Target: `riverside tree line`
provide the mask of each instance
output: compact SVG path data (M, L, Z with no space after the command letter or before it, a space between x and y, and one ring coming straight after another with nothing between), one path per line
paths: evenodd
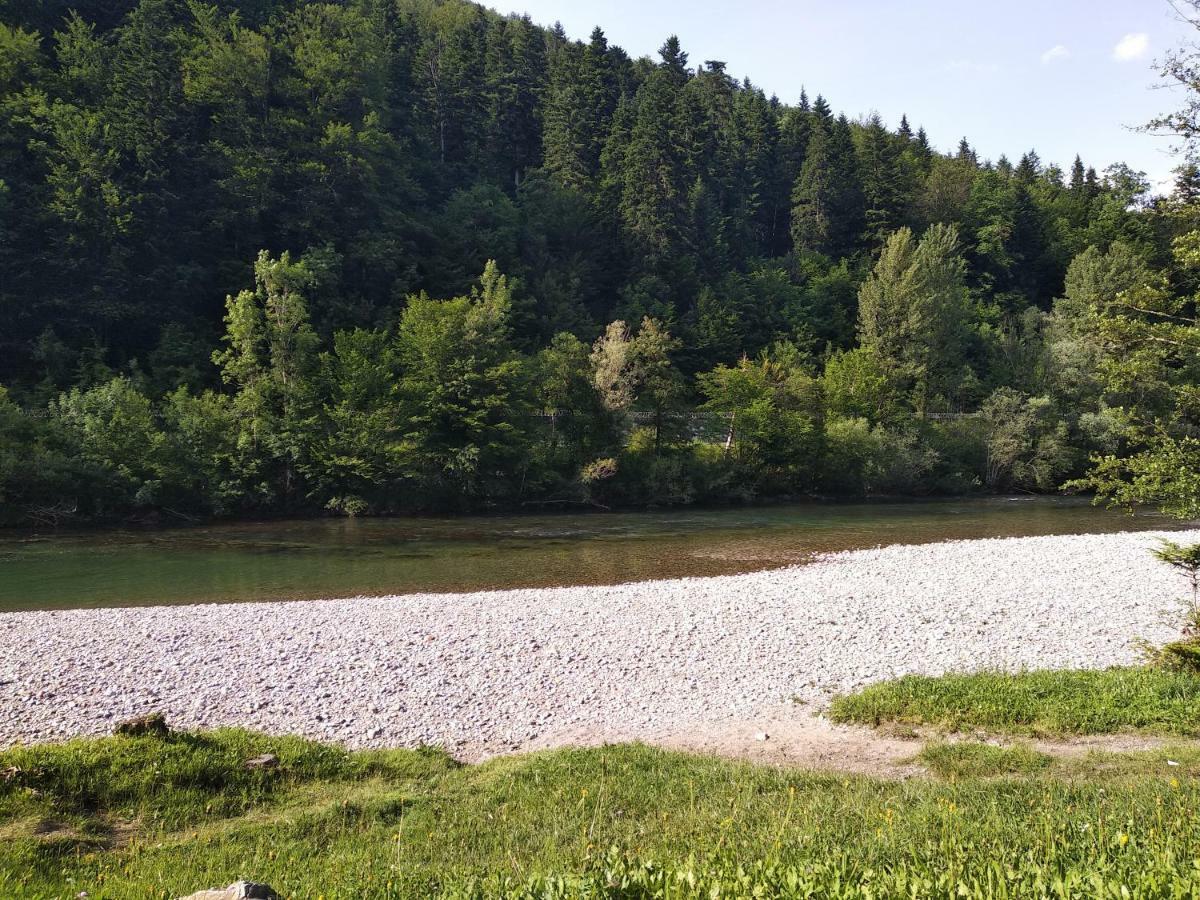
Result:
M587 42L459 0L8 2L0 4L0 351L0 522L167 513L182 517L332 510L349 514L582 503L609 506L744 500L767 496L1052 491L1071 481L1121 502L1152 501L1191 514L1200 495L1195 294L1200 283L1200 175L1185 165L1172 196L1151 200L1145 176L1119 165L1098 173L1077 158L1066 172L1028 152L1018 159L981 160L965 138L950 154L934 150L922 129L836 115L823 96L785 104L711 60L694 66L673 37L654 59L631 59L596 30ZM1186 53L1169 60L1166 75L1199 84ZM1163 123L1187 135L1186 112Z

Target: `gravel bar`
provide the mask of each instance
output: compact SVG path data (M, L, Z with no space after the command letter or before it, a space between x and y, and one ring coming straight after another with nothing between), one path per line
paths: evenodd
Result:
M820 706L833 694L904 674L995 669L1104 667L1137 661L1133 640L1170 638L1163 616L1184 584L1148 552L1159 535L1143 533L981 540L890 547L829 555L809 565L736 576L580 587L300 602L0 613L0 745L109 732L117 720L157 710L180 728L240 726L272 733L296 733L353 747L440 745L466 760L527 748L684 733L715 733L793 701ZM1197 531L1163 535L1178 541L1200 541Z

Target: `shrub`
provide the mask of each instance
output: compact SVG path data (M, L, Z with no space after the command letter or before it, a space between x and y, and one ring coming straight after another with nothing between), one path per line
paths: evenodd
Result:
M1163 539L1158 548L1152 551L1156 558L1181 572L1188 578L1191 595L1178 601L1181 612L1183 640L1171 643L1159 648L1149 647L1148 654L1152 662L1173 669L1182 669L1200 672L1200 544L1182 545Z
M1200 673L1200 641L1191 640L1177 642L1165 645L1160 652L1159 660L1161 664L1169 668L1187 670Z

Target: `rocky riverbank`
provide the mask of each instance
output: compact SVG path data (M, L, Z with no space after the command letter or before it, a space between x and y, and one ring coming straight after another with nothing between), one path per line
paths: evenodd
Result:
M692 734L702 744L791 707L818 706L833 694L903 674L991 668L1103 667L1136 661L1135 638L1164 639L1172 634L1161 617L1181 588L1176 576L1150 556L1154 533L976 540L835 554L807 566L729 577L635 583L626 585L304 602L0 614L0 745L108 732L117 719L159 710L177 727L243 726L272 733L295 733L357 747L439 744L467 760L525 748L619 740L674 740ZM1171 534L1176 541L1200 541L1200 531Z

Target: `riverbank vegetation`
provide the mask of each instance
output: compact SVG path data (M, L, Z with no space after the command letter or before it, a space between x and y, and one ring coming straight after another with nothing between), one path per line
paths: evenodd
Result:
M1186 546L1162 539L1152 555L1186 577L1190 595L1177 601L1180 638L1161 646L1139 639L1147 665L1103 670L1057 670L909 676L869 686L854 694L835 698L830 713L834 721L874 725L930 726L951 731L978 729L1008 734L1045 735L1088 735L1127 731L1196 736L1200 729L1200 543Z
M632 60L597 30L585 41L465 2L240 2L213 6L181 0L123 2L8 4L0 29L0 434L0 518L10 522L160 515L190 517L331 511L348 514L579 504L610 507L736 501L766 496L1052 491L1071 479L1121 502L1154 502L1195 513L1194 497L1172 472L1196 472L1188 386L1195 383L1196 169L1184 167L1173 195L1152 200L1145 177L1118 164L1099 173L1078 159L1064 169L1028 153L983 160L966 140L944 153L911 123L841 117L823 96L771 97L715 60L694 65L674 38L652 59Z
M1200 755L1193 747L1126 755L1101 754L1047 763L1028 751L982 754L974 746L932 746L921 755L930 776L898 780L812 774L628 746L540 753L465 767L434 751L347 752L303 741L225 732L108 738L0 752L0 893L37 900L85 892L95 898L171 897L245 877L267 881L285 897L386 898L429 896L484 898L779 896L1118 896L1183 897L1200 889L1195 847L1200 843ZM246 768L245 761L269 752L278 759L274 767Z
M1153 667L1140 667L1103 670L1082 670L957 674L933 677L911 676L874 685L835 700L830 713L834 721L874 725L896 724L933 727L955 732L981 729L989 732L1044 736L1089 735L1125 731L1192 736L1200 735L1200 673Z

